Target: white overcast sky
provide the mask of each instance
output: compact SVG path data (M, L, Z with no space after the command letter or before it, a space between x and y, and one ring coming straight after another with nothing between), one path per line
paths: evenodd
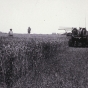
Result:
M86 18L86 28L88 28L88 0L0 0L0 31L4 32L8 32L10 28L12 28L14 33L27 33L27 28L30 26L32 30L31 32L34 33L47 33L58 32L58 29L60 26L65 27L85 27L85 16Z

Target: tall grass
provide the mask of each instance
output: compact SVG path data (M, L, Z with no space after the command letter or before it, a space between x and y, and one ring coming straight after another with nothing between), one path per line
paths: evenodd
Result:
M67 43L67 39L66 37L53 35L41 36L40 35L36 36L33 35L29 37L31 38L23 37L12 37L14 38L6 37L0 37L0 42L1 40L0 47L0 77L1 75L2 79L0 79L0 88L4 85L7 85L7 88L10 88L12 85L12 88L87 88L88 86L87 84L88 80L87 74L88 72L87 67L88 69L88 57L87 52L88 54L88 49L86 48L72 48L68 47ZM2 88L6 88L5 86Z
M3 78L2 79L0 83L4 83L5 85L5 82L8 88L9 88L17 83L19 83L18 81L25 77L27 74L28 76L31 72L34 77L35 80L39 75L40 74L43 72L47 74L48 74L52 71L49 70L51 70L49 66L50 66L50 64L54 61L54 57L58 54L58 50L59 52L60 53L65 51L67 47L66 46L66 41L63 41L59 38L54 36L54 37L49 36L47 37L44 36L42 37L39 36L38 38L36 37L27 38L23 37L24 38L12 37L14 38L6 37L0 37L0 42L1 40L0 47L0 66L2 70L1 69L1 74Z

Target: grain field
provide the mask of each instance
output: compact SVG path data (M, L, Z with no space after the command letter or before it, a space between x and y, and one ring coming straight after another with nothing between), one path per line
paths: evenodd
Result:
M26 36L21 35L20 37L18 36L16 37L15 35L13 38L4 36L0 36L0 42L1 40L0 47L0 77L1 75L2 79L0 79L0 86L3 88L87 88L88 86L88 78L87 76L88 72L87 67L88 69L88 48L84 48L80 47L81 48L73 47L68 47L68 39L66 36L62 35L24 35Z

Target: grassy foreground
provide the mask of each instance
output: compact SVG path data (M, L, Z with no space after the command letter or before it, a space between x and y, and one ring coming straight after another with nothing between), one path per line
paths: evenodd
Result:
M88 55L87 57L88 49L86 48L72 48L68 47L68 40L65 36L55 35L31 35L27 37L12 37L14 38L6 37L0 37L0 42L1 40L0 47L0 75L2 78L0 81L2 88L6 88L6 84L7 86L7 88L10 88L12 86L11 88L86 88L88 87L87 83L88 81L88 76L87 78L88 69L87 71L88 65Z

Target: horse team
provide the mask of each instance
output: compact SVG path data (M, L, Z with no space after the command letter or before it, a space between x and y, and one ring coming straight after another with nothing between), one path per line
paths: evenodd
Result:
M77 28L73 28L72 31L71 42L72 40L71 45L74 46L81 46L79 45L86 46L87 44L87 32L86 28L79 28L79 31Z

